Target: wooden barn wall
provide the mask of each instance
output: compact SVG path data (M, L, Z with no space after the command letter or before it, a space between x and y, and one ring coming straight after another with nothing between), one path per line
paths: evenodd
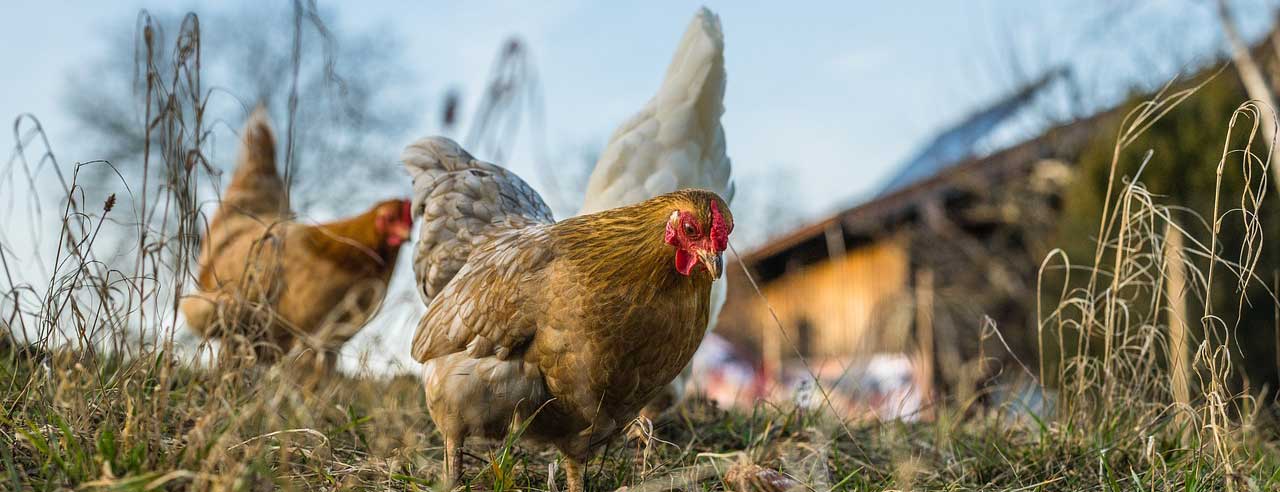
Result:
M894 238L874 242L850 250L842 258L796 269L763 286L762 290L785 328L790 341L806 351L806 356L821 357L881 351L898 351L907 349L912 312L909 297L909 259L905 240ZM757 333L749 338L759 343L762 358L767 367L776 368L780 362L794 356L795 350L781 337L764 301L753 295L743 297L744 289L739 288L725 310L735 312L727 318L749 324ZM801 326L808 324L807 335L801 332Z

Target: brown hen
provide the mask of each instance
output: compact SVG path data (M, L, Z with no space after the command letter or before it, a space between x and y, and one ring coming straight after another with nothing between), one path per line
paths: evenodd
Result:
M247 342L260 362L270 362L291 351L303 360L327 370L333 367L338 349L360 330L381 304L401 245L408 239L412 226L408 200L386 200L355 217L320 225L303 224L293 220L283 182L275 169L275 139L262 107L254 112L241 135L242 144L235 173L203 240L197 293L183 299L181 306L189 327L200 336Z
M412 356L422 364L428 410L446 440L445 480L450 486L461 477L460 448L468 437L502 438L514 423L528 424L523 436L555 445L564 456L569 491L583 491L583 464L597 447L619 432L688 363L702 339L708 319L711 283L722 270L722 255L734 223L726 203L712 192L690 189L662 195L637 204L555 222L541 198L522 179L494 164L477 161L453 141L439 137L420 140L407 148L402 157L414 181L414 212L424 218L413 266L427 307L413 340Z

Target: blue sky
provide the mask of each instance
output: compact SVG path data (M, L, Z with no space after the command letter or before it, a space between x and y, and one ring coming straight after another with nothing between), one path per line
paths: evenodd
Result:
M978 0L963 2L833 2L800 7L761 2L705 2L723 18L729 78L724 122L736 174L746 180L785 175L805 191L792 206L810 216L856 201L875 189L898 164L929 136L1051 65L1064 61L1077 69L1092 99L1112 101L1131 86L1158 84L1222 43L1207 0L1177 0L1123 3L1092 0L1053 3ZM338 26L373 26L391 31L403 40L416 84L428 100L448 87L463 87L473 103L498 48L511 35L520 35L532 50L545 93L549 138L554 149L605 141L616 124L645 103L657 87L675 45L699 2L592 2L565 0L542 2L369 2L335 5ZM19 112L33 112L43 119L63 160L89 160L60 101L69 77L92 77L93 73L75 73L78 65L103 50L99 32L112 25L132 23L138 8L166 9L164 4L126 2L30 2L0 7L0 37L6 74L0 81L0 120L9 121ZM1235 2L1249 33L1266 26L1272 1L1251 0ZM519 152L507 164L529 176L531 163ZM3 132L0 145L12 147L12 135ZM432 131L428 125L413 134Z

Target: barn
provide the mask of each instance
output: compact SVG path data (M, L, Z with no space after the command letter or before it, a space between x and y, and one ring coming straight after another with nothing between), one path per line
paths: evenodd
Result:
M987 130L1030 100L1049 80L1043 79L945 132L906 166L876 197L779 237L741 255L741 267L729 265L730 295L715 332L753 354L763 375L781 385L813 375L830 388L849 388L850 400L885 400L885 391L907 391L914 406L936 394L967 394L1010 367L1005 362L1035 360L1026 334L1035 328L1031 307L1036 270L1048 249L1041 241L1054 224L1062 202L1061 195L1072 176L1071 163L1112 111L1056 125L1034 138L986 155L949 159L945 152L930 152L929 148L952 148L977 126ZM909 385L909 390L873 387Z

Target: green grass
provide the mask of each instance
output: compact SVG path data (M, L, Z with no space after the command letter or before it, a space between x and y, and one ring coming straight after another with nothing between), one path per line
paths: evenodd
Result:
M195 370L184 368L163 353L154 358L94 360L70 351L36 358L10 351L0 358L0 369L5 381L0 449L5 488L45 490L82 489L321 490L425 490L435 483L442 457L441 441L424 410L420 386L414 378L335 378L312 388L300 386L278 370L249 368ZM1187 443L1168 416L1118 412L1089 424L1032 419L1014 410L987 410L967 416L944 410L932 423L852 423L846 428L819 412L761 406L750 412L724 411L694 400L660 426L646 464L641 447L616 442L588 468L591 490L612 490L694 470L710 471L695 485L702 490L732 490L720 479L731 468L748 462L783 471L814 486L835 486L835 490L1274 490L1280 486L1280 449L1273 435L1257 430L1235 429L1231 471L1192 432ZM468 485L476 490L548 490L546 472L556 455L549 450L509 443L472 443L465 462Z

